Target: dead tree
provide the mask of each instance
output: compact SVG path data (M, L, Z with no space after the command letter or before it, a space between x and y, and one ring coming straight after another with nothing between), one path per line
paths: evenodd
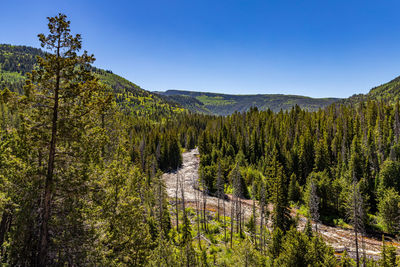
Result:
M201 179L203 189L202 193L203 192L202 196L203 208L202 212L203 214L203 221L202 219L203 225L203 229L206 233L207 231L207 225L206 208L207 202L208 188L205 180L203 176L202 174Z
M175 203L176 219L176 227L178 233L179 231L179 213L178 200L179 184L179 172L177 172L176 175L176 179L175 196Z
M359 251L358 236L360 233L363 240L364 226L365 217L364 202L361 193L357 184L356 180L354 178L353 185L353 189L348 202L348 215L352 224L355 237L356 255L356 259L357 267L359 267Z
M223 219L225 244L226 244L226 227L225 208L225 195L224 191L225 181L222 175L221 165L219 161L218 165L217 180L217 188L218 208L217 206L218 212L218 221L220 221L220 199L222 199L223 209Z
M233 187L234 191L235 201L236 218L237 224L236 223L237 232L242 235L242 212L241 201L242 193L241 176L239 168L239 167L238 163L235 168L234 177Z
M155 153L156 161L159 162L161 155L161 145L159 141L156 148L156 151Z
M319 213L319 198L317 194L317 188L313 179L311 179L310 187L309 206L310 215L315 224L315 232L318 233Z
M3 212L0 224L0 259L4 257L5 253L5 249L3 245L7 232L10 230L12 222L13 217L12 214L12 207L9 206L11 205L7 205L5 211Z
M158 180L158 203L159 215L158 213L159 218L160 236L162 240L163 238L163 228L164 230L163 221L163 191L164 185L162 180L160 176L157 180Z
M399 109L399 102L397 102L395 106L395 119L393 123L395 125L393 125L395 141L397 143L399 141L400 135L400 126Z
M223 220L224 230L225 246L226 244L227 237L226 228L226 223L225 208L225 196L224 194L223 207Z
M252 239L256 248L257 248L257 240L256 235L257 237L256 217L256 208L255 204L256 198L256 187L254 182L253 180L252 191L252 215L254 223L254 228L252 234L251 232L252 238Z
M183 179L180 179L181 199L182 205L182 209L185 214L185 197L184 192Z
M196 218L197 230L198 234L197 236L198 240L198 244L201 251L201 243L200 239L201 235L200 228L200 216L201 216L199 211L200 209L200 198L199 194L200 194L198 183L198 181L197 179L194 183L195 192L195 196L196 212Z
M220 200L221 198L224 199L224 180L222 176L221 166L220 161L218 164L217 179L217 216L218 221L220 221Z
M361 237L362 246L363 260L363 267L367 266L366 265L366 258L367 260L366 252L365 243L364 234L362 234Z
M158 213L159 227L159 245L160 247L164 239L164 220L163 215L164 203L164 191L165 185L161 176L156 173L156 159L154 158L152 166L152 169L151 176L156 179L154 184L156 188L153 190L156 192L157 196ZM161 253L159 256L159 261L161 262L162 260Z
M180 179L181 198L182 207L183 217L183 224L185 225L187 219L186 215L187 216L186 212L185 203L185 196L184 192L183 179Z
M234 204L235 202L234 198L235 198L233 194L232 197L232 198L230 202L231 202L231 221L230 238L230 244L232 249L233 245L233 238L234 222L235 210L235 206Z
M266 199L265 194L265 183L263 182L261 187L260 196L260 239L259 244L260 242L260 248L263 253L264 251L264 231L263 227L264 217L264 211Z

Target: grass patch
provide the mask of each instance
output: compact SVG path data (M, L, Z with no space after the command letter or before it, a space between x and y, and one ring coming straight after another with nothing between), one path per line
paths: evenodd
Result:
M218 96L212 97L204 95L200 95L202 96L197 96L196 99L197 99L203 103L205 105L221 106L226 105L232 105L236 103L234 100L227 100L222 97L223 96Z
M336 218L334 219L333 220L333 224L337 227L339 227L345 229L352 229L351 225L350 225L347 223L341 218Z
M308 210L306 206L305 205L301 205L297 212L299 214L305 217L308 217Z

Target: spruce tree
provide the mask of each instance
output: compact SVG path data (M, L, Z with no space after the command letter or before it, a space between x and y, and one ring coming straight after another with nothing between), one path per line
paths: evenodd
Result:
M95 60L93 55L89 55L86 51L79 55L82 45L82 37L78 34L74 36L70 33L70 22L63 13L57 16L48 18L49 35L42 34L38 35L42 47L46 49L48 53L43 57L37 57L38 68L30 74L25 87L26 100L29 110L29 119L32 123L31 127L32 133L37 135L40 140L37 143L42 154L47 154L46 164L43 168L44 187L41 215L37 259L36 264L43 266L50 264L49 249L54 243L49 233L59 237L61 227L50 223L59 221L54 217L56 213L64 217L75 214L77 216L71 222L63 221L67 223L75 224L74 227L82 227L75 223L83 224L83 218L77 219L82 216L77 214L75 205L82 205L85 200L76 195L69 199L70 194L65 191L69 189L86 195L85 182L88 169L85 165L94 157L87 154L90 145L86 136L91 128L99 126L90 117L100 113L107 101L104 89L92 73L90 64ZM78 242L84 242L76 229L70 233L67 225L67 232L65 243L74 239ZM76 247L80 244L67 244ZM67 246L63 247L69 250L74 250ZM56 207L54 203L62 204ZM93 142L94 147L97 142Z
M286 177L283 170L283 166L278 162L275 155L270 166L269 175L271 175L270 179L272 179L272 194L271 198L273 206L273 211L272 215L273 225L274 229L279 228L285 232L289 227L290 221L290 216L288 200L288 194Z
M388 246L386 245L384 236L382 236L382 248L380 256L379 264L383 267L387 267L396 266L396 248L392 245Z
M290 178L289 186L288 197L289 201L291 201L295 203L299 200L300 196L300 186L297 180L297 177L295 173L292 173L291 177Z

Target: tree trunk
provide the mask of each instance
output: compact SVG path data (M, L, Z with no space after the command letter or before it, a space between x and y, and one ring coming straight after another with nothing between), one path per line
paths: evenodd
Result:
M47 173L45 183L45 188L43 205L42 210L43 214L39 240L40 244L39 248L38 261L38 266L45 266L47 261L48 247L48 239L49 228L48 226L50 218L51 201L53 190L53 178L55 157L56 147L57 129L58 117L59 99L60 81L60 66L56 76L56 82L54 94L54 101L51 134L51 138L49 148L49 155ZM60 56L60 38L58 41L57 54L57 58L61 57Z
M101 127L104 131L106 129L105 126L105 110L104 108L101 114ZM101 151L101 157L103 157L104 159L105 155L106 147L105 142L102 146Z
M203 195L203 217L204 229L207 233L208 232L207 225L206 210L207 199L206 192L204 192Z
M200 207L199 200L200 196L199 198L199 192L198 189L195 193L196 208L197 220L196 219L197 223L198 239L198 243L200 250L201 250L200 231L200 216L201 216L199 212Z
M262 252L264 251L263 242L263 231L264 233L263 229L264 213L264 206L262 202L260 206L261 209L260 214L260 243L259 245Z
M159 180L159 193L158 191L159 197L159 208L160 232L160 239L163 239L163 229L164 231L163 224L163 196L162 185L162 181L160 177Z
M361 236L362 240L361 238L362 245L363 257L363 267L367 266L366 265L366 257L365 244L364 235L362 232Z
M179 176L177 173L176 183L175 198L176 214L176 227L178 233L179 231L179 221L178 204L178 197L179 181Z
M181 194L182 207L183 217L183 225L185 228L186 220L185 222L186 218L186 209L185 204L184 189L182 179L180 180ZM185 231L184 229L183 231Z
M252 211L253 213L254 227L252 235L252 239L254 243L255 248L257 248L257 241L256 236L257 232L256 223L256 218L255 203L255 199L253 195Z
M3 258L4 254L4 250L3 245L6 233L7 233L10 227L12 219L12 215L10 212L6 211L4 211L2 215L2 218L0 224L0 258Z
M219 223L220 219L220 194L218 194L217 205L217 220Z
M226 230L226 226L225 211L225 196L224 194L223 209L223 214L224 230L224 234L225 246L226 244L227 237Z
M230 239L231 249L233 245L233 237L234 221L234 215L235 217L234 210L234 201L232 198L231 205L231 228Z
M357 267L359 267L359 257L358 242L358 233L356 229L355 231L355 237L356 253L356 263Z
M239 234L241 237L242 233L242 212L241 201L242 200L238 199L238 203L239 207L238 209L239 229Z

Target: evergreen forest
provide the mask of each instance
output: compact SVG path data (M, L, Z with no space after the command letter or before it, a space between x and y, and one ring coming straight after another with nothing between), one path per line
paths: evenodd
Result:
M63 14L48 18L48 32L37 35L43 49L0 44L0 266L399 266L400 199L400 109L398 79L373 89L370 94L343 100L324 100L324 107L303 108L296 104L278 110L251 108L221 116L195 109L189 110L178 102L201 105L198 99L183 96L167 97L147 91L108 70L93 67L94 56L83 49L82 35L71 33L69 19ZM334 240L339 232L346 236L347 244ZM193 172L184 172L185 168L193 168Z

